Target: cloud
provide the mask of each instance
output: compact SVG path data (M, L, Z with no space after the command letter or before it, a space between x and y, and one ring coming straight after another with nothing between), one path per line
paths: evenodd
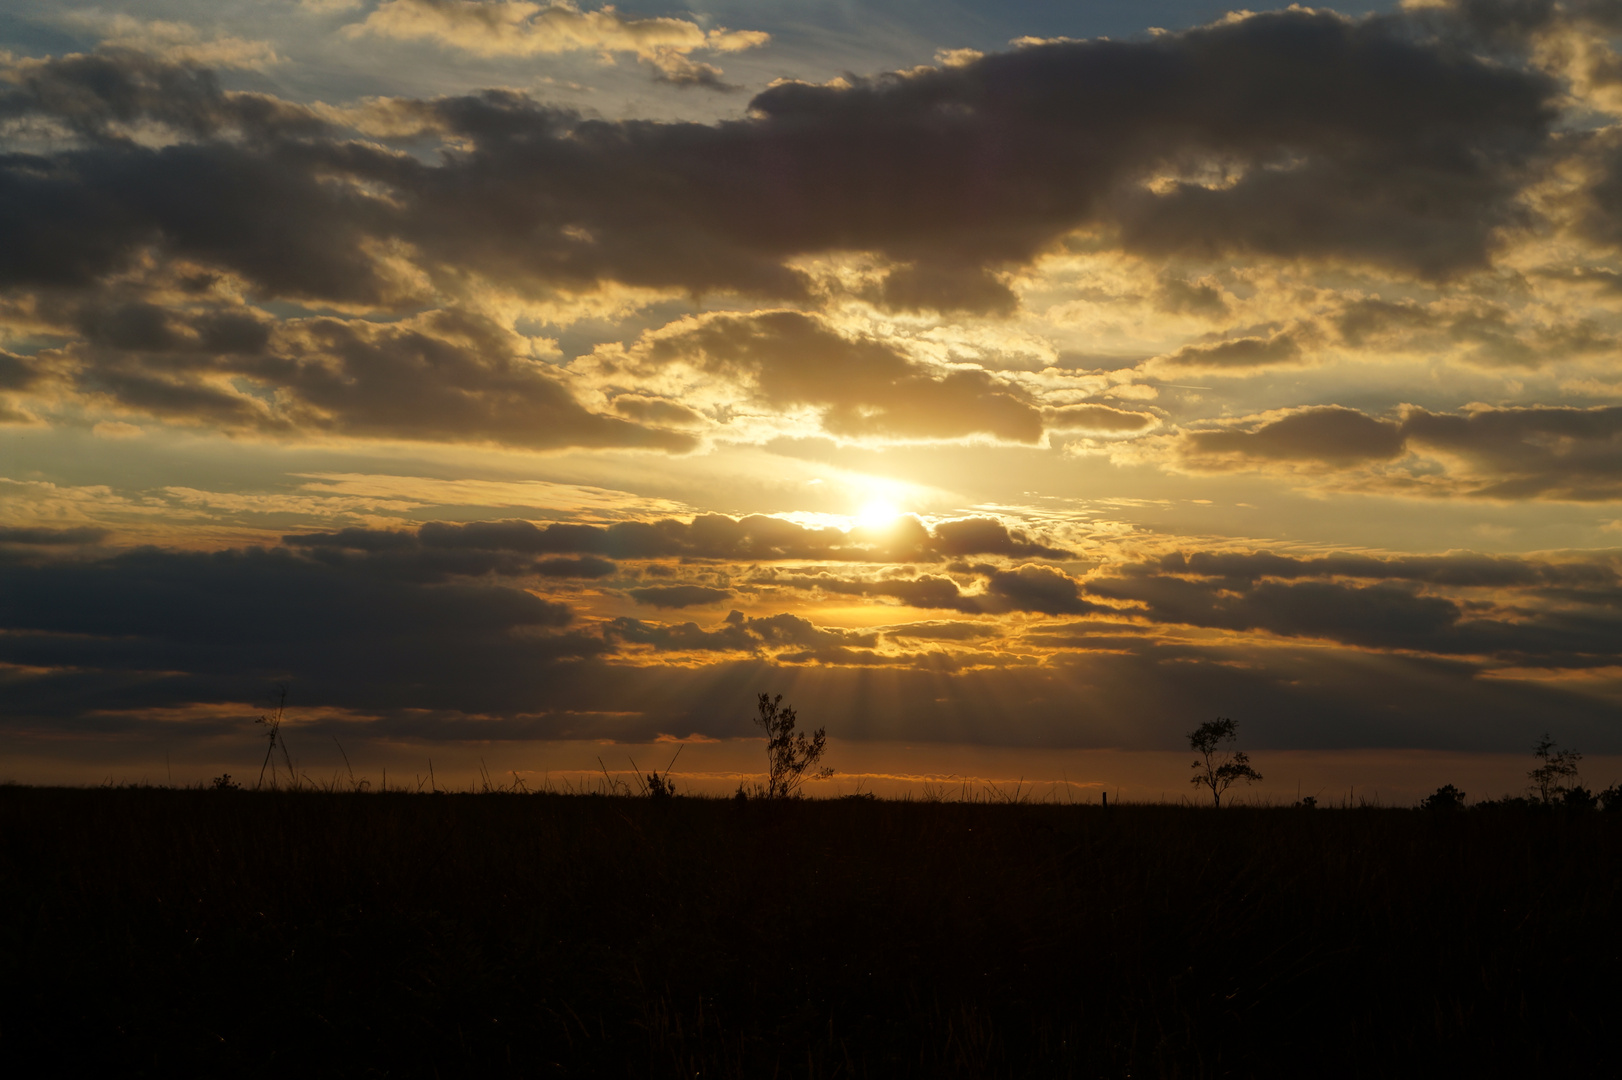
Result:
M990 517L943 520L931 531L910 515L883 529L812 528L779 518L755 515L738 518L710 514L696 516L691 520L626 521L603 525L564 523L537 524L521 520L474 522L428 522L413 535L402 531L350 529L329 533L292 534L282 538L287 545L309 549L339 549L375 553L394 551L469 551L542 555L582 555L621 559L682 558L752 562L778 560L884 562L925 562L967 555L997 555L1026 558L1068 558L1071 554Z
M362 21L344 28L348 38L371 36L404 40L425 40L485 57L517 57L582 52L635 54L650 65L658 79L678 85L728 89L718 68L689 58L692 51L733 52L766 44L770 35L757 31L707 30L690 20L671 17L632 17L620 14L612 5L585 11L570 0L548 0L542 4L521 0L385 0Z
M1002 632L998 626L983 623L959 621L933 621L902 624L884 628L884 632L888 637L946 641L973 641L999 636Z
M717 603L733 596L732 590L687 584L670 586L654 586L628 589L627 593L640 603L661 608L679 608Z
M1081 598L1078 583L1075 579L1052 567L1037 565L1025 565L1011 571L992 570L987 574L985 587L988 599L982 602L982 611L1011 610L1033 612L1052 615L1081 613L1100 610L1100 606Z
M1195 282L1188 281L1173 275L1162 275L1156 286L1153 302L1159 311L1176 314L1189 314L1212 318L1220 317L1229 313L1230 307L1219 284L1209 279Z
M1480 298L1446 297L1428 305L1411 300L1390 301L1374 297L1351 300L1333 317L1336 330L1346 344L1378 354L1436 355L1450 353L1475 366L1500 369L1507 367L1536 368L1547 363L1562 363L1615 350L1616 336L1592 317L1566 318L1557 308L1518 312ZM1580 272L1558 274L1570 281L1581 276Z
M1176 552L1162 558L1157 565L1164 572L1249 581L1264 577L1291 579L1307 577L1344 578L1405 581L1452 587L1607 586L1617 581L1616 569L1606 563L1583 561L1550 562L1514 557L1461 553L1433 556L1380 557L1342 553L1313 557L1298 557L1265 552L1197 552Z
M530 343L483 316L461 310L436 310L392 323L321 317L272 321L248 309L185 314L143 303L103 308L87 306L75 318L84 343L73 351L72 380L85 395L147 414L182 422L202 420L225 429L451 442L476 442L540 448L567 446L638 446L670 451L691 450L698 444L694 436L591 412L577 400L554 366L527 357Z
M1603 746L1614 704L1483 672L1615 666L1622 648L1622 605L1611 560L1509 560L1470 555L1388 559L1200 551L1102 568L1084 588L1112 606L1087 619L1017 625L1022 662L984 639L1000 639L1016 627L985 621L846 630L789 613L753 618L736 611L712 626L611 618L582 633L569 607L498 585L428 583L381 575L363 561L323 562L319 551L388 554L405 546L354 532L338 543L290 550L98 552L63 560L0 551L0 679L5 685L7 729L51 733L149 731L170 740L224 733L250 740L234 717L277 682L289 682L298 724L321 734L323 710L345 710L376 736L432 739L653 738L659 731L692 730L713 738L748 735L739 687L788 686L803 717L827 717L836 736L918 740L975 738L1000 744L1169 746L1213 700L1243 711L1258 744L1518 746L1552 717ZM886 653L884 637L950 642L950 653ZM1016 572L1043 602L1069 594L1055 577ZM198 704L225 714L221 720L165 721L165 711ZM951 670L955 694L939 703L939 676ZM1442 721L1462 713L1473 718L1467 727ZM1320 639L1357 646L1323 650ZM955 584L933 585L944 599Z
M1297 327L1266 336L1249 336L1214 342L1187 345L1151 361L1152 367L1174 371L1242 372L1254 369L1293 365L1301 363L1303 339L1311 336Z
M45 547L76 546L98 544L110 534L106 529L86 526L61 528L39 527L0 527L0 545L11 545Z
M294 683L295 700L376 712L401 709L520 710L550 669L570 658L598 655L607 648L598 637L566 631L573 614L568 607L513 589L479 585L428 585L400 581L279 551L251 549L201 553L141 549L93 559L31 563L0 554L0 661L44 672L7 683L8 713L15 719L37 714L152 708L195 702L237 702L280 680Z
M1622 407L1577 408L1554 406L1495 408L1480 405L1458 413L1441 413L1414 406L1404 408L1400 420L1379 419L1349 408L1331 406L1306 408L1242 421L1230 429L1185 433L1180 451L1182 464L1195 469L1216 470L1255 467L1260 463L1303 464L1341 471L1364 469L1411 454L1420 459L1410 468L1399 466L1369 477L1369 483L1416 494L1455 494L1503 500L1547 499L1597 502L1622 497ZM1436 477L1438 463L1446 471Z
M2 113L83 124L161 118L176 123L182 141L159 148L114 140L0 162L0 202L10 243L0 257L0 286L87 285L149 251L240 275L255 295L389 306L402 303L415 273L452 292L481 279L530 295L619 285L806 300L810 283L794 260L837 252L870 252L886 268L875 299L901 309L1012 310L1012 293L999 275L1029 264L1080 228L1148 257L1237 255L1364 265L1437 280L1486 267L1507 232L1528 222L1522 196L1550 142L1556 86L1540 74L1478 59L1396 17L1356 20L1295 8L1136 41L1054 42L947 66L825 85L783 82L754 97L745 118L710 124L587 120L503 90L396 106L445 143L437 159L349 139L329 115L262 96L225 93L202 72L124 53L49 61L3 97ZM417 5L387 11L476 13L464 21L491 40L510 5ZM46 74L75 93L42 93ZM592 20L551 5L547 18Z
M533 572L543 577L559 578L598 579L611 576L617 572L617 567L612 561L591 557L559 558L540 560L534 564Z
M1158 418L1151 414L1135 412L1098 404L1078 404L1043 408L1042 415L1045 428L1054 431L1095 431L1115 433L1128 433L1141 431L1158 423Z
M143 21L124 14L74 13L66 21L98 34L102 49L140 52L172 63L211 68L261 70L283 62L270 42L220 34L206 36L195 27L185 22L158 20Z
M607 379L626 371L648 379L678 366L750 391L757 404L782 412L804 406L818 410L822 429L833 435L852 438L953 439L983 434L1011 442L1037 442L1043 434L1043 415L1019 386L979 369L944 369L915 360L893 343L868 335L853 336L837 332L823 317L794 311L763 311L747 315L719 314L686 319L644 334L627 350L601 349L596 358Z
M870 649L878 644L879 634L820 627L805 618L788 613L765 617L748 617L734 609L716 630L705 630L692 622L676 625L647 623L641 620L621 617L605 623L603 631L605 639L613 642L646 646L658 652L761 652L791 650L792 662L804 662L814 659L847 658L851 647Z
M1185 460L1199 460L1202 455L1317 462L1333 465L1346 465L1373 460L1388 460L1404 453L1404 437L1399 423L1379 420L1352 409L1330 406L1296 410L1251 428L1189 432L1185 437Z
M914 608L955 610L967 614L996 614L1026 612L1054 615L1083 613L1110 610L1081 597L1079 581L1054 568L1040 565L1026 565L1008 571L986 564L972 568L984 581L983 592L966 592L954 578L933 574L905 577L882 575L876 578L854 578L826 572L814 574L789 571L773 571L755 575L750 581L761 586L817 591L826 594L886 598Z
M332 563L367 564L377 572L416 581L445 581L452 576L481 576L606 577L617 569L610 559L724 559L754 564L786 559L856 563L923 563L968 555L996 555L1008 558L1069 558L1071 554L985 516L939 522L932 533L912 516L887 529L814 529L775 517L749 516L742 519L703 513L690 521L617 522L609 525L545 524L523 521L473 522L429 522L416 531L354 529L286 535L281 542ZM650 586L628 591L639 602L660 606L681 606L718 601L731 592L697 585ZM944 578L953 598L958 588Z
M1141 614L1151 622L1244 632L1260 630L1281 636L1322 638L1356 647L1481 658L1496 666L1582 669L1622 664L1622 618L1609 608L1616 568L1604 563L1542 563L1467 555L1384 559L1339 555L1306 559L1262 553L1195 553L1111 569L1087 581L1086 592L1108 600L1141 604ZM1471 596L1467 590L1510 591L1510 596ZM1444 589L1467 591L1451 596Z

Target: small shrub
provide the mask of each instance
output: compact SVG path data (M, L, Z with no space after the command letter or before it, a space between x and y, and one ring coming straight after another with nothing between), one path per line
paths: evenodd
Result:
M795 731L798 716L792 707L782 705L782 694L772 697L763 693L758 696L758 716L751 719L766 731L767 739L768 773L764 796L770 800L796 797L808 770L813 770L822 757L826 747L826 729L820 728L809 735ZM825 779L835 774L830 767L811 772L814 778Z
M211 782L210 789L217 791L235 791L240 790L240 785L232 779L232 775L228 772L214 778Z
M1614 783L1599 793L1598 798L1602 809L1607 812L1622 812L1622 783Z
M1561 805L1567 809L1582 810L1593 810L1599 805L1599 798L1587 788L1578 785L1567 789L1562 796Z
M1523 811L1541 807L1545 805L1535 799L1519 796L1505 795L1498 799L1486 799L1475 804L1475 809L1486 810L1519 810Z
M1455 810L1464 809L1466 793L1451 784L1447 784L1440 787L1434 792L1421 801L1420 808L1427 810Z

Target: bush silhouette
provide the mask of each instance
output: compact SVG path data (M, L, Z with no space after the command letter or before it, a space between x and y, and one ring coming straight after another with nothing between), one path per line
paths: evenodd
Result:
M1599 805L1599 797L1585 787L1579 786L1572 786L1564 792L1560 801L1561 805L1567 809L1584 810L1593 810Z
M808 737L804 732L796 732L797 717L794 708L782 705L782 694L775 697L763 693L758 696L757 706L759 715L752 720L766 731L767 739L766 751L768 759L767 783L762 794L768 799L782 799L794 797L805 780L807 771L813 769L821 759L826 748L825 728L819 728ZM834 774L830 767L811 773L816 778L827 778Z
M1451 784L1447 784L1440 787L1433 793L1421 801L1420 808L1428 810L1456 810L1464 808L1465 804L1466 793Z

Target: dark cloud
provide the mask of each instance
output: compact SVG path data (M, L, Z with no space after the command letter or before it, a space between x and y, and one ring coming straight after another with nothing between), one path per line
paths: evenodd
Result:
M1087 581L1087 592L1105 599L1136 604L1150 622L1246 632L1260 630L1286 637L1317 637L1359 647L1489 659L1496 666L1567 668L1608 667L1622 662L1622 620L1604 607L1616 579L1614 567L1603 563L1545 563L1467 555L1381 559L1343 555L1303 559L1264 553L1198 553L1169 555L1155 563L1127 566ZM1477 602L1443 592L1437 588L1511 589L1511 603ZM1375 579L1373 584L1348 583L1334 578Z
M399 531L346 529L339 532L290 535L282 539L291 546L314 549L330 548L372 552L393 550L501 552L528 555L587 555L618 559L649 559L671 557L749 561L802 560L917 562L966 555L1000 555L1025 558L1068 558L1071 554L987 517L940 521L932 532L910 515L885 529L844 531L834 528L812 528L774 517L754 515L736 519L720 515L700 515L688 522L668 518L651 522L619 522L605 526L562 523L537 524L520 520L470 523L429 522L414 534Z
M415 549L417 545L416 537L412 532L404 530L380 530L357 528L347 528L333 533L301 534L284 536L282 542L292 547L351 550L366 552L378 552Z
M1366 297L1346 304L1333 321L1342 340L1355 348L1389 349L1411 354L1423 352L1455 352L1467 361L1486 367L1532 367L1615 350L1616 338L1592 319L1518 321L1508 308L1476 301L1461 311L1456 302L1433 308L1409 300L1395 301Z
M1539 407L1473 410L1463 414L1440 414L1412 408L1404 418L1402 430L1410 444L1463 458L1470 473L1481 482L1471 493L1483 497L1513 499L1541 497L1581 500L1609 500L1622 493L1622 407L1589 408Z
M788 613L765 617L748 617L734 609L715 630L705 630L692 622L676 625L650 623L630 618L617 618L603 625L604 638L610 641L647 646L662 652L696 651L717 652L762 652L772 650L794 650L795 663L827 655L841 655L853 647L870 649L878 643L878 634L817 626L807 619Z
M205 418L222 427L544 447L642 446L680 452L698 445L692 436L593 413L579 404L554 367L525 357L527 342L480 315L458 310L438 310L390 324L325 317L287 320L275 325L244 311L182 315L145 304L127 304L103 310L81 310L78 323L86 339L76 380L84 391L143 411L180 420ZM257 392L224 390L219 383L225 374L256 383Z
M1611 130L1592 137L1585 153L1594 170L1594 177L1580 192L1576 225L1578 233L1591 240L1614 249L1622 246L1622 139L1615 130ZM1603 279L1608 284L1614 284L1614 279Z
M979 636L953 630L962 625L998 636L996 624L925 624L868 631L823 627L789 613L755 619L736 612L710 627L612 619L596 635L569 631L569 609L511 588L409 582L313 558L318 551L363 554L363 548L329 545L277 551L175 552L146 549L65 562L0 558L0 658L5 727L49 735L144 731L170 742L228 732L253 756L246 722L163 719L163 710L207 705L237 715L277 682L289 683L297 720L324 741L323 709L376 717L373 734L431 739L652 738L660 731L690 730L714 737L748 736L747 702L760 687L784 690L803 715L840 738L965 741L1034 746L1173 747L1193 717L1217 708L1245 717L1253 747L1408 746L1520 749L1553 721L1592 749L1615 744L1614 706L1547 685L1476 677L1488 665L1573 667L1615 664L1622 639L1614 609L1581 602L1535 614L1483 616L1465 604L1382 580L1364 588L1327 580L1281 580L1279 574L1320 570L1312 561L1259 553L1190 553L1182 561L1119 567L1094 585L1120 593L1138 612L1024 629L1027 649L1059 650L1041 665L1003 666L991 650L981 659L875 652L884 634L964 642ZM1581 592L1580 563L1512 566L1463 556L1419 561L1387 560L1393 572L1431 580L1531 580L1540 597L1554 581ZM1167 640L1166 631L1179 626L1266 628L1276 636L1193 645ZM713 660L682 665L640 663L638 652L712 654ZM1291 637L1376 642L1361 649L1298 648ZM941 701L939 676L952 671L954 692Z
M717 630L705 630L691 622L675 625L650 623L627 617L620 617L607 622L603 628L604 639L614 642L649 647L658 652L759 652L763 643L739 623L725 623Z
M1622 407L1577 408L1552 406L1476 408L1460 413L1438 413L1414 406L1405 409L1400 420L1379 419L1352 409L1330 406L1303 409L1247 427L1187 433L1182 448L1185 463L1198 468L1235 468L1249 461L1307 462L1341 469L1395 459L1409 451L1438 455L1452 463L1449 478L1457 491L1477 497L1512 500L1539 498L1585 501L1611 500L1622 494Z
M1604 562L1542 562L1524 558L1461 553L1436 556L1379 557L1342 553L1306 558L1263 552L1194 552L1186 554L1179 552L1164 557L1157 565L1164 572L1250 581L1264 577L1286 579L1312 577L1396 580L1457 587L1518 587L1540 585L1607 585L1618 581L1615 568Z
M1033 612L1052 615L1080 613L1101 610L1100 606L1081 598L1077 580L1051 567L1036 565L1026 565L1010 571L988 569L985 588L988 599L983 602L983 611L1009 610Z
M1366 461L1392 459L1405 451L1402 430L1397 423L1375 419L1355 410L1332 406L1302 409L1248 430L1194 431L1185 436L1186 453L1192 455L1229 455L1280 460L1309 461L1343 465Z
M780 571L756 576L755 584L819 591L828 594L886 598L914 608L954 610L969 614L997 614L1017 611L1047 614L1075 614L1109 609L1082 598L1077 580L1052 567L1028 564L1009 571L983 564L972 569L985 580L982 592L967 592L952 578L939 575L922 575L911 578L884 576L874 579L855 579L828 573L811 574Z
M613 400L612 405L615 411L625 417L639 422L669 427L703 427L706 419L693 409L674 401L635 394L619 394Z
M893 344L870 336L851 337L837 332L820 317L795 311L774 311L740 315L722 314L684 321L644 335L622 362L642 375L652 374L668 364L683 363L752 388L762 404L780 412L804 405L820 410L822 427L833 436L883 436L922 439L949 439L981 434L1016 442L1035 442L1042 437L1043 416L1022 389L986 372L974 370L939 371L910 358Z
M96 527L75 527L61 528L39 527L0 527L0 544L46 547L76 546L98 544L109 535L108 530Z
M688 584L667 586L654 586L628 589L627 593L640 603L660 608L679 608L717 603L733 596L732 590Z
M825 594L890 598L907 606L924 609L947 609L978 615L982 610L979 598L964 593L955 580L939 575L925 575L915 578L892 578L873 580L855 580L826 573L814 574L781 573L760 576L756 580L757 584L819 591Z
M576 558L557 558L541 560L534 564L533 571L543 577L558 578L598 579L611 576L617 572L617 565L609 560L589 556Z
M943 556L992 555L1026 558L1034 557L1060 559L1070 557L1073 553L1035 541L1022 531L1009 529L998 520L989 518L966 518L939 522L935 527L933 548Z
M1027 263L1064 234L1088 224L1115 228L1129 250L1152 254L1247 252L1284 258L1348 259L1436 278L1487 264L1498 230L1521 220L1517 196L1552 124L1554 85L1536 74L1483 61L1401 16L1351 20L1297 8L1134 41L1067 41L1035 45L957 66L827 84L779 83L751 101L747 118L713 124L589 121L506 91L393 107L452 140L436 161L349 139L299 108L221 91L208 74L123 53L66 58L35 67L3 105L11 115L60 119L86 134L84 145L45 155L9 155L0 164L6 250L0 257L0 283L84 285L151 249L240 274L259 295L391 306L410 292L379 253L407 243L426 272L448 287L470 272L524 288L592 288L603 282L801 298L806 283L785 264L803 254L864 249L903 265L881 291L894 306L1008 310L1011 295L992 273ZM109 133L110 124L165 123L190 140L154 148Z
M1154 360L1155 365L1176 369L1210 370L1219 372L1271 367L1298 363L1301 359L1303 334L1296 330L1285 330L1266 337L1250 336L1214 342L1187 345Z
M326 134L330 129L309 110L260 94L224 91L212 71L126 48L103 48L100 52L12 62L12 85L0 95L0 117L49 117L69 127L76 134L100 142L123 142L130 126L155 123L184 135L201 138L227 133L254 138Z
M1341 337L1348 345L1359 346L1393 331L1406 332L1434 327L1439 321L1438 317L1424 306L1412 301L1388 301L1377 298L1363 298L1346 304L1335 319L1335 325Z
M884 632L888 637L929 640L954 641L974 641L1002 635L1001 628L993 624L959 621L937 621L903 624L884 628Z
M0 349L0 391L26 389L42 379L43 375L36 361L28 357L15 354Z
M1229 307L1219 287L1209 281L1191 282L1172 275L1163 275L1157 283L1153 296L1154 306L1161 311L1177 314L1191 314L1212 318L1220 317L1229 313Z
M563 630L571 620L570 608L514 589L475 585L424 585L329 564L286 551L242 550L203 554L140 549L97 559L32 563L0 557L0 661L46 673L7 681L7 713L15 719L38 713L87 713L245 700L277 681L291 682L302 702L371 710L431 709L519 711L557 665L606 650L601 638Z

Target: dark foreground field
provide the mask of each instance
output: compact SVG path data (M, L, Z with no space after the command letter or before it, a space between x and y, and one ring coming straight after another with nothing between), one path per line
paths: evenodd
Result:
M693 1076L1124 1076L1617 1074L1622 815L1516 811L1276 810L842 802L771 804L569 796L276 794L0 788L0 1059L65 1073L101 1065L121 1075L219 1074Z

